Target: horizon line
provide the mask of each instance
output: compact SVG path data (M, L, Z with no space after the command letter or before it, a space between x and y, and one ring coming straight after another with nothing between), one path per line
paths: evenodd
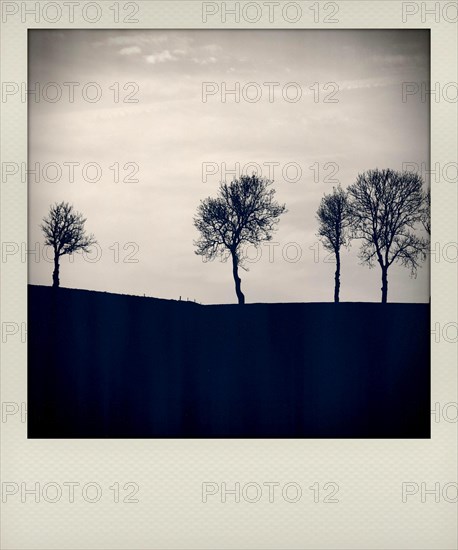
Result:
M28 282L27 287L35 287L52 289L57 290L68 290L88 292L113 295L114 296L121 296L137 298L143 298L153 300L192 304L202 306L239 306L238 302L222 303L202 303L192 299L161 298L144 294L125 294L108 291L80 288L76 288L60 286L56 289L51 285L47 285L33 284ZM287 302L248 302L243 305L270 305L283 304L287 305L302 304L382 304L382 301L343 301L335 302L331 300L329 301L314 301L303 302L299 301ZM387 302L387 304L410 305L424 305L431 304L430 300L429 302Z

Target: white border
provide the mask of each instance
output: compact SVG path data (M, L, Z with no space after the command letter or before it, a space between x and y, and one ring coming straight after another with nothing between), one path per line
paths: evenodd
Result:
M446 483L457 483L457 424L432 416L432 440L27 440L26 425L17 414L2 416L2 481L32 484L96 481L104 490L103 498L95 504L76 498L74 504L63 498L57 503L10 498L2 507L2 547L10 549L103 549L216 548L397 549L448 549L456 546L456 506L443 498L442 491ZM456 2L422 2L338 0L338 23L315 23L306 10L313 2L299 2L307 16L294 25L280 18L270 23L266 12L256 25L247 21L223 23L218 17L202 22L202 2L191 0L154 1L138 0L138 24L113 23L112 0L97 0L103 15L97 24L87 23L76 8L73 24L66 19L54 24L13 15L1 27L1 78L3 82L27 82L27 28L431 28L432 83L457 82L457 24L446 20L454 18ZM457 403L457 345L443 335L457 319L457 263L432 261L432 404ZM279 481L300 483L306 493L297 505L281 500L252 503L214 500L202 503L201 484L206 481L236 483ZM431 127L431 166L457 161L457 103L433 100ZM27 242L27 185L12 177L1 185L1 242ZM2 261L1 311L2 328L9 322L24 323L27 317L27 265L17 260ZM21 162L27 160L27 105L17 100L1 103L1 162ZM20 333L2 346L2 403L25 403L27 383L26 347ZM457 241L457 185L442 180L432 184L433 244ZM109 487L115 482L135 481L140 485L139 504L113 503ZM338 481L340 504L314 503L308 487L314 482ZM430 496L423 503L420 493L403 503L401 497L402 482L425 483L429 489L440 483L440 503ZM402 10L408 5L419 10L403 23ZM36 2L4 2L11 4L32 9ZM438 3L440 20L428 13ZM119 1L121 10L129 2Z

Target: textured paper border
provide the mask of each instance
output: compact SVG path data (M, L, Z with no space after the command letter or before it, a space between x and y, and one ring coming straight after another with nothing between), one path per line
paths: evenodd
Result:
M457 378L456 374L457 264L441 257L444 244L457 241L457 184L444 180L443 175L432 186L433 245L439 243L439 262L432 258L432 440L27 440L24 408L27 394L26 332L27 306L27 264L18 257L2 260L1 313L3 337L7 323L16 323L18 332L2 344L1 398L2 402L2 482L38 486L41 494L39 503L31 495L21 502L21 493L8 497L2 507L2 547L6 549L176 549L295 548L318 549L447 549L456 547L456 495L457 435L456 424ZM339 23L314 23L311 2L299 2L304 16L295 24L277 16L272 24L266 9L258 23L213 17L203 22L201 1L137 1L139 23L114 23L113 0L97 0L103 14L97 24L83 20L81 8L90 2L77 2L73 23L66 17L55 23L21 17L23 9L32 10L37 2L3 2L2 9L13 4L20 10L1 22L1 82L27 82L27 28L204 28L431 28L432 81L442 87L457 80L456 2L337 1ZM457 103L433 99L431 106L431 167L457 161ZM17 176L1 182L1 242L27 242L27 185ZM1 162L24 162L27 158L27 103L13 100L1 103ZM225 482L229 490L240 482L242 495L239 503L229 493L226 501L210 496L203 502L202 483L215 483L219 491ZM265 496L258 502L251 502L246 483L281 483L272 503ZM71 481L77 484L73 503L65 493L57 502L51 502L58 487L66 489ZM338 483L338 503L322 502L332 488L324 483ZM121 502L133 487L123 488L130 482L138 484L137 502ZM402 500L402 483L419 492ZM302 498L294 503L294 488L302 487ZM317 482L321 493L314 503L315 492L308 488ZM127 12L129 2L118 2L121 14ZM120 503L116 501L114 483L120 483ZM295 484L284 498L281 492L287 483ZM100 500L92 502L98 486L102 492ZM279 10L289 2L279 1Z

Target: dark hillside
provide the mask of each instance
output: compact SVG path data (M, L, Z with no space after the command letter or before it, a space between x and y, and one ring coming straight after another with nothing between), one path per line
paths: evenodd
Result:
M317 303L202 306L198 304L69 289L29 286L28 324L28 435L33 438L140 437L204 437L423 438L430 436L430 304Z

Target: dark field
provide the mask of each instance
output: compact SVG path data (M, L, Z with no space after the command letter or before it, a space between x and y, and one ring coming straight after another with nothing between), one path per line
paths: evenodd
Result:
M33 438L216 438L430 438L430 304L325 303L265 304L205 306L191 303L69 289L29 286L28 321L28 437Z

